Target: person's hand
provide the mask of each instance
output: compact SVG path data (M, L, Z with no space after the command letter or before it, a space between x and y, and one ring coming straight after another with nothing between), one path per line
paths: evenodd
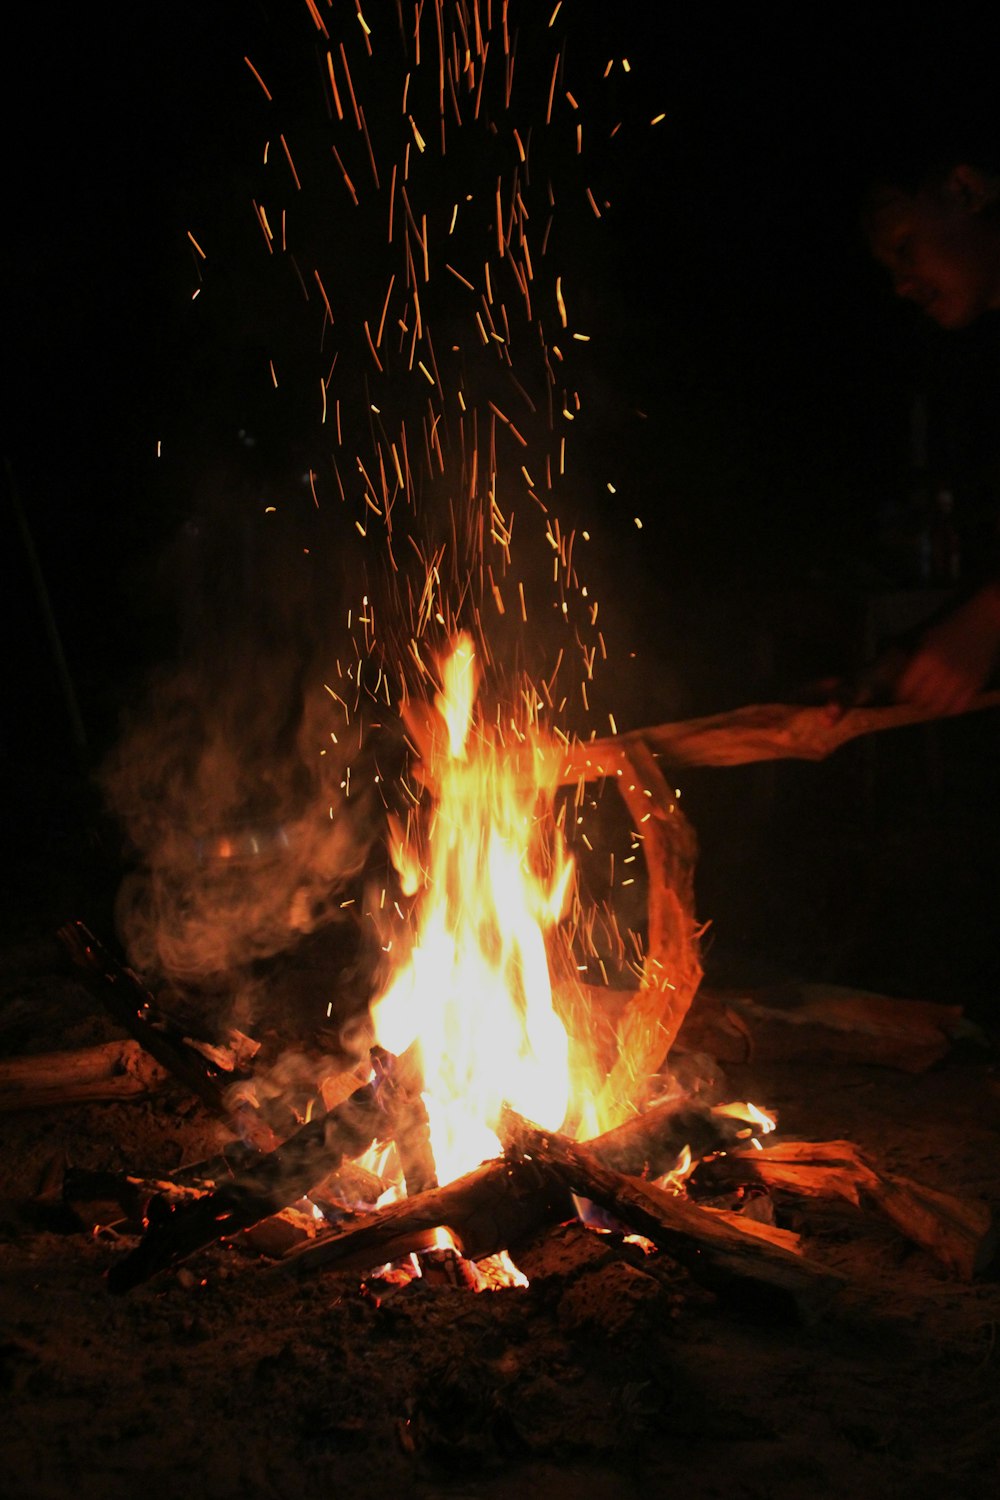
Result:
M1000 656L1000 584L991 582L925 631L895 682L893 694L897 701L912 704L935 716L963 712L988 680Z
M824 711L832 724L838 722L849 709L877 704L887 704L894 700L898 682L909 661L908 653L898 644L888 648L872 663L853 675L832 681L828 685Z

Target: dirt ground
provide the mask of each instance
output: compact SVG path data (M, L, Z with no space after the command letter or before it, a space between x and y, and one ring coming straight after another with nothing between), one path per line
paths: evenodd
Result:
M163 1173L217 1145L219 1129L179 1091L170 1088L148 1100L7 1115L0 1178L0 1366L3 1491L26 1500L192 1495L257 1497L407 1495L426 1497L574 1496L578 1500L632 1494L786 1500L837 1495L974 1500L997 1493L1000 1420L1000 1283L994 1270L965 1285L882 1221L845 1206L785 1205L781 1219L801 1231L809 1258L847 1277L832 1308L808 1326L775 1322L701 1290L669 1259L573 1226L562 1230L565 1274L540 1274L527 1289L474 1293L423 1279L400 1289L376 1277L324 1273L294 1281L248 1244L204 1251L180 1269L117 1299L106 1290L105 1273L135 1241L65 1212L57 1191L65 1166ZM993 1048L973 1045L921 1077L873 1067L792 1064L727 1068L731 1097L751 1097L775 1109L787 1136L853 1139L883 1168L1000 1207L1000 1087ZM109 1034L91 998L60 966L49 943L40 938L5 954L0 1002L0 1047L6 1055L91 1043Z

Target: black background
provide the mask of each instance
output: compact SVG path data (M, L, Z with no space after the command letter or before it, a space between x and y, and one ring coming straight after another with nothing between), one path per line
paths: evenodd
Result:
M655 98L668 115L654 141L620 167L601 274L613 312L605 366L616 474L628 474L628 507L646 518L641 539L623 527L611 561L628 586L609 611L683 688L636 706L635 715L728 707L844 664L855 640L850 627L806 651L786 619L773 681L732 659L732 624L717 598L745 597L741 620L762 594L881 587L878 518L888 502L904 502L913 479L910 413L914 393L936 383L960 411L981 409L980 373L995 356L995 327L945 335L893 300L857 229L856 199L868 164L918 117L946 133L960 116L992 108L988 7L931 7L923 20L902 7L587 5L575 3L580 48L601 56L611 43L634 62L639 100ZM256 89L243 53L304 44L303 6L215 4L112 5L22 15L20 41L5 48L4 445L62 636L89 735L85 771L115 737L119 713L173 643L159 560L189 513L199 481L244 417L240 340L211 349L191 323L191 224L227 214L233 181L255 142L244 122ZM3 635L7 645L4 775L15 848L39 835L26 807L44 807L47 828L79 769L33 583L11 507L5 502ZM649 610L670 589L685 621L700 599L699 629L669 644ZM953 483L967 457L946 414L931 450L931 466ZM710 832L743 796L743 785L700 809ZM642 437L617 419L637 405L648 414ZM735 874L725 865L710 892L718 907ZM920 772L912 797L927 800ZM981 766L989 746L967 752Z

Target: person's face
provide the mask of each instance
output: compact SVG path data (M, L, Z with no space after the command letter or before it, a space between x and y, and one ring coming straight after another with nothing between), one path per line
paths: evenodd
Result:
M869 226L870 245L875 258L889 270L897 295L912 301L943 328L962 328L989 308L1000 305L1000 226L984 209L985 204L956 172L946 182L909 194L899 190L888 191L871 216Z

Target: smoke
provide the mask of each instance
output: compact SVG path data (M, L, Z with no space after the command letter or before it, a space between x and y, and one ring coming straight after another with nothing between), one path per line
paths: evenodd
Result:
M366 685L367 664L344 628L350 601L336 547L314 526L306 550L294 525L266 495L249 503L245 485L215 477L211 495L185 524L164 564L180 618L178 659L158 671L141 704L134 708L101 777L109 806L121 823L135 864L120 890L117 908L118 933L134 965L183 984L229 974L288 949L306 934L345 917L341 906L369 858L381 829L375 765L379 735L371 730L376 711Z

